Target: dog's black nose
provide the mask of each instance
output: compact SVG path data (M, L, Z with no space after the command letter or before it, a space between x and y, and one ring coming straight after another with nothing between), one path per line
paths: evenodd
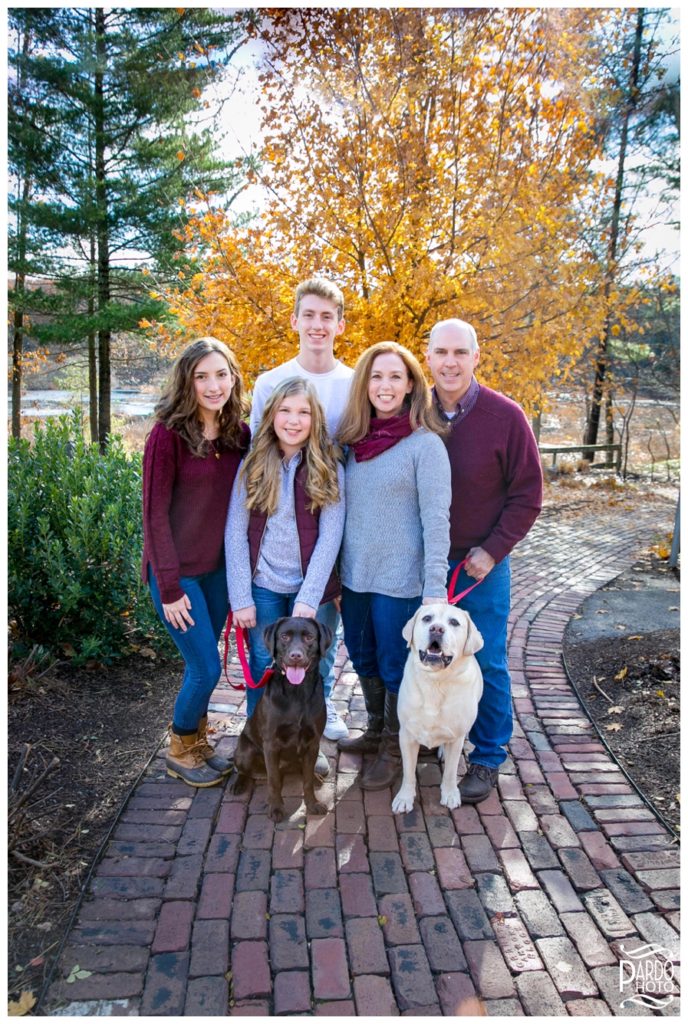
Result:
M438 625L431 626L429 631L431 635L436 634L443 635L445 630L443 626Z

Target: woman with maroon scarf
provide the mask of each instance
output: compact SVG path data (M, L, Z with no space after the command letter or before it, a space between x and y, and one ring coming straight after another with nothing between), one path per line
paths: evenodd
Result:
M409 350L394 342L380 342L364 352L356 365L349 398L338 432L338 442L349 447L345 477L347 503L340 569L342 584L342 616L346 646L362 686L368 714L368 727L362 736L338 741L341 750L378 754L361 779L362 788L373 790L390 787L401 766L398 736L397 698L408 650L401 630L422 603L446 602L447 557L449 546L450 466L444 444L436 432L441 429L431 407L429 392L419 362Z

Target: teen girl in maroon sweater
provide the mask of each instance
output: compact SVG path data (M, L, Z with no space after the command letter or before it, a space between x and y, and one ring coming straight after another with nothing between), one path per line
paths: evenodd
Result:
M250 431L241 418L245 410L242 378L235 356L222 342L206 336L189 345L175 363L170 384L155 408L157 421L146 441L143 462L143 510L144 546L141 577L148 583L155 607L186 663L182 686L175 703L169 750L166 759L167 772L194 787L217 785L232 765L215 753L206 738L208 701L221 673L217 642L229 610L224 559L224 530L229 500L238 466L249 445Z

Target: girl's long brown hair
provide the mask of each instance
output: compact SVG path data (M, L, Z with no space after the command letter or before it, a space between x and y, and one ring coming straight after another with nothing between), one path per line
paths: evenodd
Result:
M242 471L246 488L246 505L249 510L254 509L270 516L277 511L281 489L281 471L282 455L273 425L276 412L284 398L302 394L308 399L311 411L311 432L301 452L307 467L306 490L310 499L310 510L316 510L338 501L340 496L337 471L338 450L329 437L324 412L313 385L303 378L293 377L284 381L275 388L266 404L250 451L243 463Z
M439 418L433 411L429 389L419 361L408 349L394 341L384 341L373 345L364 351L356 363L348 401L337 432L337 441L343 445L350 445L360 440L369 433L372 408L368 395L368 388L373 362L378 355L389 353L397 354L404 364L413 387L404 400L404 407L408 409L412 429L424 428L440 434L444 429Z
M228 400L218 414L219 440L228 448L239 448L242 434L241 421L247 410L242 375L235 355L224 343L213 337L207 336L196 340L187 346L180 355L173 366L169 383L155 407L155 417L169 429L175 430L185 441L193 454L200 457L207 455L211 449L211 445L203 435L203 424L198 414L198 405L194 384L194 372L199 362L210 353L218 352L225 358L233 378L233 386Z

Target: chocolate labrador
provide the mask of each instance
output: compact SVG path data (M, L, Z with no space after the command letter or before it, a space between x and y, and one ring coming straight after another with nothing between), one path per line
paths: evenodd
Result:
M263 757L267 776L269 815L275 823L284 819L282 786L285 771L298 771L302 774L306 809L309 814L326 814L326 807L316 800L314 792L314 769L326 720L326 713L323 684L319 669L319 662L329 648L332 638L331 630L314 619L302 617L283 617L265 628L264 641L275 662L273 673L251 718L246 721L235 751L233 773L227 786L231 792L240 793L245 789L248 779L262 767Z

